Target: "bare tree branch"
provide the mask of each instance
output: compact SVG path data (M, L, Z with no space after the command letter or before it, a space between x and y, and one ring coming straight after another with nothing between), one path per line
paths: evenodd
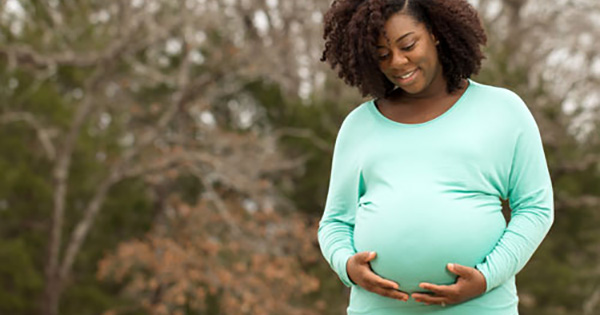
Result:
M595 313L594 311L600 302L600 288L596 288L587 300L584 301L583 307L584 315L591 315Z
M591 153L576 161L572 162L566 162L560 163L553 168L554 173L564 175L562 174L568 173L581 172L586 171L595 166L600 166L600 154L593 154Z
M67 183L73 150L81 129L85 121L93 106L92 96L90 95L101 78L101 71L96 71L86 83L88 94L84 98L81 104L78 108L68 133L62 145L56 160L52 173L54 188L52 218L50 231L50 240L48 246L48 262L46 266L46 275L47 279L50 283L46 286L45 298L47 301L47 311L53 313L57 312L58 304L54 297L61 289L63 279L59 269L60 259L60 246L62 242L62 234L65 206L65 202L67 191Z
M93 197L84 210L84 216L77 224L72 233L63 257L59 272L59 279L63 280L67 278L71 271L73 263L96 217L99 212L109 190L112 186L122 178L122 175L119 170L113 169L110 173L110 175L101 182L95 192Z
M36 132L39 140L43 147L45 152L48 159L52 161L56 158L56 150L51 140L51 133L49 129L43 127L35 117L31 113L23 112L10 112L4 114L0 116L0 123L7 123L21 121L26 123L30 125Z
M202 193L203 197L211 201L217 210L220 215L229 227L231 231L235 237L239 238L244 234L240 228L236 223L229 211L227 206L218 193L214 190L213 183L209 179L206 173L197 167L193 165L190 168L191 172L202 182L204 186L205 192Z
M322 151L329 153L333 151L331 144L323 139L317 136L314 131L310 129L286 127L287 128L281 128L274 132L274 137L279 138L285 136L289 136L293 137L302 138L309 140L313 145Z
M600 208L600 197L598 196L588 195L570 196L562 192L558 192L557 194L556 203L557 207L562 207L573 208L577 209L584 208L595 209Z
M129 30L126 36L112 42L104 51L98 52L77 52L73 50L68 50L58 53L47 55L42 54L36 51L32 48L23 44L14 44L10 46L0 46L0 56L5 56L11 60L23 65L31 65L38 68L49 67L60 65L64 65L80 67L88 67L100 65L109 61L117 59L128 51L135 52L148 46L155 42L160 41L167 37L172 31L182 26L179 20L162 28L156 28L154 33L143 41L136 41L137 34L141 25L136 25Z

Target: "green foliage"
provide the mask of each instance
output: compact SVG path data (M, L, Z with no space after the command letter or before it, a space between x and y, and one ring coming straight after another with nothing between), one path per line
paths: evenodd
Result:
M0 313L5 314L31 314L35 311L36 305L30 302L35 300L42 287L43 280L36 267L31 257L27 252L28 250L23 239L15 239L9 240L1 239L0 242L0 273L0 280L2 284L0 287Z
M302 170L294 177L293 186L288 189L282 185L283 190L294 202L300 211L313 215L320 215L325 201L329 179L333 149L337 132L344 118L361 101L354 95L346 95L346 97L336 95L337 99L330 97L317 98L313 95L311 99L303 100L297 96L286 95L276 83L259 80L248 82L243 92L249 93L265 111L264 119L259 123L271 125L274 130L299 129L311 132L305 137L300 137L296 135L283 133L280 143L287 155L292 157L307 156L308 158ZM314 141L318 141L321 145L316 145Z
M40 155L34 153L38 145L35 133L21 123L16 123L6 126L0 126L0 134L9 136L0 136L0 171L3 175L0 179L0 239L2 239L0 258L2 269L0 297L0 313L7 314L31 314L36 310L37 304L30 302L36 300L41 292L43 280L43 265L47 235L47 222L50 214L51 196L51 185L42 177L48 174L48 165Z
M31 125L21 120L0 124L0 175L0 262L0 314L34 314L39 310L44 278L44 266L47 260L47 245L53 200L52 165L42 146L37 134ZM96 280L97 261L108 251L113 249L121 241L142 236L149 230L155 215L155 210L144 182L140 180L128 180L118 184L111 189L99 216L74 264L74 274L65 293L61 314L98 314L114 305L127 305L128 301L119 296L120 286L104 284ZM0 114L7 112L26 112L32 114L42 126L64 131L69 127L73 113L72 100L61 92L77 86L86 75L77 69L67 67L59 70L56 80L47 80L38 85L34 84L33 77L25 71L17 70L0 74L0 81L5 86L9 86L9 80L18 80L19 84L14 90L5 89L0 93L3 105ZM104 160L98 158L98 152L104 152L108 158L119 152L117 133L111 125L105 133L83 132L76 146L69 183L65 224L63 232L63 250L70 237L71 230L81 218L83 209L90 199L100 180L106 176L107 166ZM92 130L93 126L87 125L85 130Z

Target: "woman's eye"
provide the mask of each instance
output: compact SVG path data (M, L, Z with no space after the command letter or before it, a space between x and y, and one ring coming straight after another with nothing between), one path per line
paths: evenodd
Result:
M409 51L413 49L416 43L413 43L409 45L402 48L402 50L407 51Z
M390 54L384 54L386 55L381 55L378 57L381 61L382 60L386 59L389 55Z

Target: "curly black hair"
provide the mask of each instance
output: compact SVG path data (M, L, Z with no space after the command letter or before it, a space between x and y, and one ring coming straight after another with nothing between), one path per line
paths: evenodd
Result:
M447 84L447 91L451 93L460 88L463 80L479 72L484 55L480 46L485 45L487 38L477 11L465 0L334 0L324 19L324 30L325 48L320 61L327 61L331 66L346 83L359 89L363 96L371 95L378 98L386 97L396 88L379 69L376 47L378 39L388 18L398 12L406 13L425 25L440 43L437 47L439 58Z

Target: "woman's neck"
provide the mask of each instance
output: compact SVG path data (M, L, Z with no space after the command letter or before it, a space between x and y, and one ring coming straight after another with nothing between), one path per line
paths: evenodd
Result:
M432 119L442 114L455 104L465 91L468 85L467 79L462 81L461 87L452 93L448 93L445 83L442 87L437 87L425 93L420 93L417 95L409 95L401 90L398 91L398 95L391 95L382 100L376 100L375 104L381 113L388 118L395 121L403 123L421 123Z
M462 80L459 88L451 93L448 93L447 86L447 82L445 79L435 80L424 90L416 94L411 94L407 93L398 87L385 98L388 103L401 105L402 104L428 103L430 101L436 102L435 101L462 94L468 84L466 79Z

